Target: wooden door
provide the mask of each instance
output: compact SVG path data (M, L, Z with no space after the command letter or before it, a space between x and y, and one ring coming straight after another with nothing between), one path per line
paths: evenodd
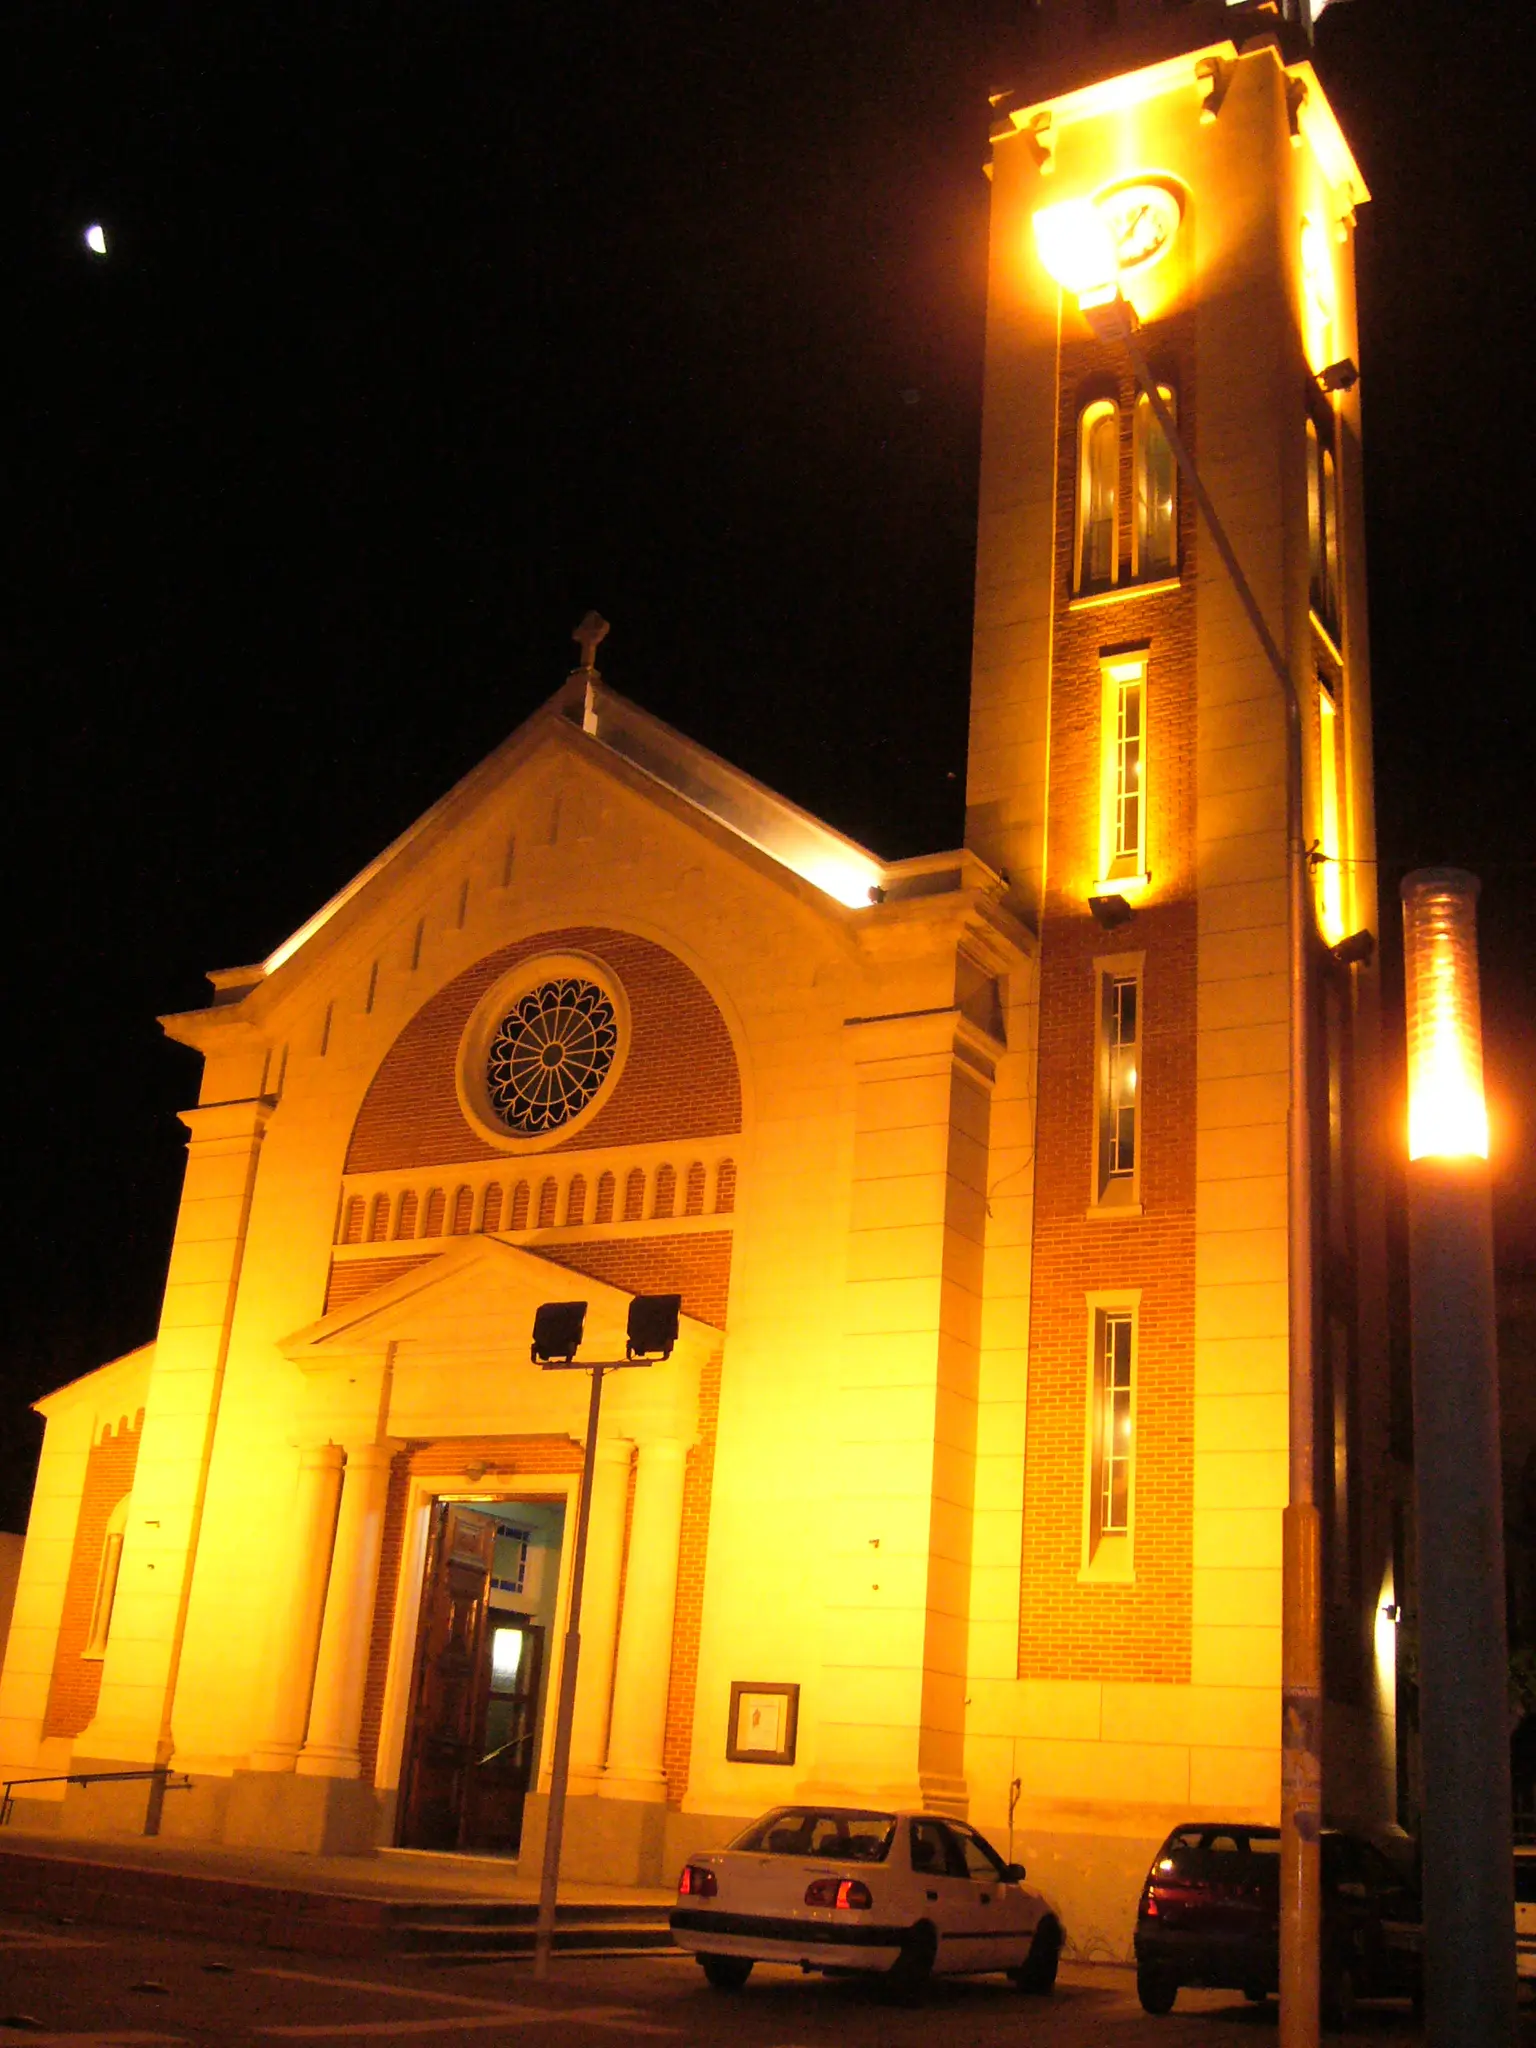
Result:
M489 1582L498 1523L491 1515L445 1502L436 1508L425 1576L402 1788L399 1840L403 1846L447 1850L461 1848L471 1772L482 1754L488 1692L484 1681Z
M487 1700L483 1751L469 1774L461 1846L484 1852L515 1854L520 1844L524 1803L537 1763L535 1745L544 1656L544 1629L524 1615L493 1607L484 1630L484 1690Z

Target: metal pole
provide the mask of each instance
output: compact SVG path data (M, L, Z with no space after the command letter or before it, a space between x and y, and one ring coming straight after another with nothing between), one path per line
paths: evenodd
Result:
M1427 2048L1509 2048L1516 2030L1504 1554L1491 1199L1488 1162L1475 1154L1431 1155L1410 1159L1408 1181L1422 1753L1425 1795L1422 1816ZM1475 880L1450 870L1420 870L1402 883L1406 923L1415 916L1415 898L1452 895L1463 899L1469 937ZM1454 1008L1480 1072L1474 948L1469 961L1470 1001L1464 987ZM1415 1087L1415 988L1409 987L1410 1093ZM1434 963L1444 990L1445 954Z
M547 1979L552 1948L580 1647L580 1619L604 1366L594 1363L578 1512L567 1630L564 1646L534 1952L534 1978Z
M1321 1540L1314 1485L1314 1427L1312 1199L1307 956L1310 914L1304 824L1302 720L1295 682L1134 334L1133 316L1127 306L1115 336L1122 341L1136 378L1160 426L1284 696L1287 734L1286 797L1290 1008L1288 1141L1289 1501L1283 1520L1283 1575L1280 1988L1280 2048L1316 2048L1320 2025L1322 1717Z

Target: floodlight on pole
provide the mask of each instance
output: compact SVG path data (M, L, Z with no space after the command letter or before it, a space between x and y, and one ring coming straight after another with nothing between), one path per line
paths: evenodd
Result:
M1283 1520L1283 1626L1282 1630L1280 2048L1314 2048L1320 2037L1321 1949L1322 1640L1321 1525L1315 1494L1312 1208L1307 969L1310 913L1303 782L1303 724L1298 687L1137 338L1138 315L1121 290L1121 262L1109 222L1091 198L1060 202L1034 215L1034 245L1044 268L1060 289L1073 295L1098 341L1122 347L1282 693L1287 729L1286 795L1289 1003L1288 1169L1289 1497Z
M591 1384L558 1701L534 1951L534 1977L547 1978L552 1950L580 1650L580 1623L604 1373L661 1363L671 1356L679 1334L681 1295L633 1296L628 1309L624 1359L578 1360L588 1304L584 1301L543 1303L536 1309L531 1346L531 1361L545 1370L590 1371Z
M536 1311L530 1353L532 1362L544 1366L572 1363L582 1341L587 1304L582 1302L553 1302L541 1304Z

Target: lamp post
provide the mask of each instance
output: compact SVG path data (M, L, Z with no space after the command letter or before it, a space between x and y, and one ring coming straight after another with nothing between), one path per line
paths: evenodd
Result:
M1322 1689L1320 1520L1315 1498L1312 1202L1307 973L1310 916L1304 818L1302 719L1296 684L1138 341L1136 312L1122 294L1120 253L1109 223L1092 200L1065 201L1035 214L1033 224L1040 262L1060 288L1073 294L1098 339L1121 346L1200 512L1262 652L1281 689L1287 732L1286 792L1289 1006L1288 1170L1289 1496L1283 1519L1283 1582L1281 1792L1280 2048L1316 2048L1320 2024Z
M1516 2026L1503 1528L1491 1207L1476 941L1477 878L1456 869L1421 869L1403 881L1408 1073L1409 1229L1420 1660L1420 1712L1425 1795L1422 1822L1428 2048L1508 2048Z
M547 1979L552 1948L569 1770L580 1647L580 1620L603 1380L605 1372L660 1363L671 1355L678 1335L680 1295L635 1296L629 1305L625 1358L600 1361L578 1361L576 1354L583 1339L586 1302L542 1303L535 1313L531 1359L545 1370L586 1370L592 1375L572 1571L567 1628L563 1651L534 1953L534 1978Z

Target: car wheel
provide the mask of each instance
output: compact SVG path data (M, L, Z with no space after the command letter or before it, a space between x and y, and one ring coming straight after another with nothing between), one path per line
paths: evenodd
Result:
M753 1959L717 1954L701 1954L699 1959L707 1984L718 1990L735 1990L745 1985L753 1969Z
M1146 1966L1137 1966L1137 1991L1141 2005L1147 2013L1160 2016L1169 2013L1174 2006L1179 1986L1176 1978L1169 1970Z
M1322 1993L1322 2017L1325 2025L1333 2029L1346 2029L1353 2023L1357 2013L1358 1990L1354 1968L1348 1959L1340 1957L1326 1973Z
M916 1924L908 1931L903 1941L901 1953L885 1974L884 1983L888 1995L899 2000L912 2000L923 1990L932 1974L937 1959L938 1937L933 1925L925 1921Z
M1060 1923L1048 1915L1037 1926L1026 1960L1023 1964L1007 1971L1008 1976L1014 1987L1025 1994L1048 1995L1054 1988L1062 1942Z

